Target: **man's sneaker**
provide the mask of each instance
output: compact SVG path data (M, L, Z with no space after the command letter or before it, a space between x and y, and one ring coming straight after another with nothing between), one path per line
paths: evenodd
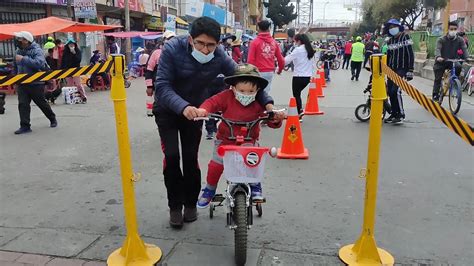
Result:
M214 139L214 133L212 132L208 132L206 136L206 139L209 140L210 140Z
M201 191L203 191L197 203L197 207L203 209L203 208L207 208L214 197L216 192L216 190L213 190L206 187Z
M392 124L399 125L403 124L405 122L403 121L404 119L400 117L397 117L392 120Z
M254 184L250 184L251 192L251 196L253 201L263 201L264 197L263 198L261 183L252 183Z
M14 132L14 134L19 135L19 134L23 134L32 132L31 128L27 127L29 128L24 127L20 127L19 129Z
M394 119L394 117L395 116L391 115L383 121L385 122L383 123L392 123Z
M52 120L50 123L50 127L53 128L57 127L58 124L56 119Z
M351 77L352 82L354 80L355 76L353 74Z

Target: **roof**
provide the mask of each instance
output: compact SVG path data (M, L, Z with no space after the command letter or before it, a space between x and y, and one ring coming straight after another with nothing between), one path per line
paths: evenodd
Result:
M179 24L185 25L189 25L189 23L188 23L179 17L176 17L176 22Z
M2 24L0 28L0 41L3 40L14 38L14 32L26 31L30 32L34 36L43 35L58 32L82 32L101 31L120 28L123 26L102 25L83 23L73 21L56 17L46 17L48 18L41 19L31 22L26 23L8 24Z

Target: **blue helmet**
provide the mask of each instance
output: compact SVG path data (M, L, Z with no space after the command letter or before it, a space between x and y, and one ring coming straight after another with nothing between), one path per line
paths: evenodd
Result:
M400 22L399 20L395 19L391 18L393 19L389 19L384 25L383 32L383 34L388 34L388 32L390 25L395 25L399 27L400 32L402 32L404 31L404 27Z

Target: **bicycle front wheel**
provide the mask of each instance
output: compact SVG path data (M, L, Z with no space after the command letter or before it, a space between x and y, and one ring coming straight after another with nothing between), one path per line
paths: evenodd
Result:
M323 68L324 64L324 61L319 60L318 62L317 60L317 68L319 69Z
M369 106L366 104L361 104L355 108L355 115L358 120L362 122L367 122L370 118L371 111Z
M236 226L234 234L235 256L235 261L236 265L245 265L247 258L247 221L248 223L247 214L246 197L245 193L241 192L237 192L234 196L235 200L235 206L233 211L234 221Z
M453 114L457 114L459 111L461 106L462 98L462 94L460 81L457 79L453 79L451 83L451 86L449 92L449 107L451 111Z
M331 69L333 70L337 70L339 69L341 64L340 61L334 61L331 65Z

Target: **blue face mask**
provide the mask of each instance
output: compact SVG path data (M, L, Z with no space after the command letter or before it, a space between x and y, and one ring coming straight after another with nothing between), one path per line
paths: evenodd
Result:
M197 50L193 47L193 50L191 54L199 63L203 64L207 63L213 59L214 57L214 51L213 51L206 55L203 53Z
M399 29L400 28L397 27L389 29L389 31L390 35L395 36L399 33Z

